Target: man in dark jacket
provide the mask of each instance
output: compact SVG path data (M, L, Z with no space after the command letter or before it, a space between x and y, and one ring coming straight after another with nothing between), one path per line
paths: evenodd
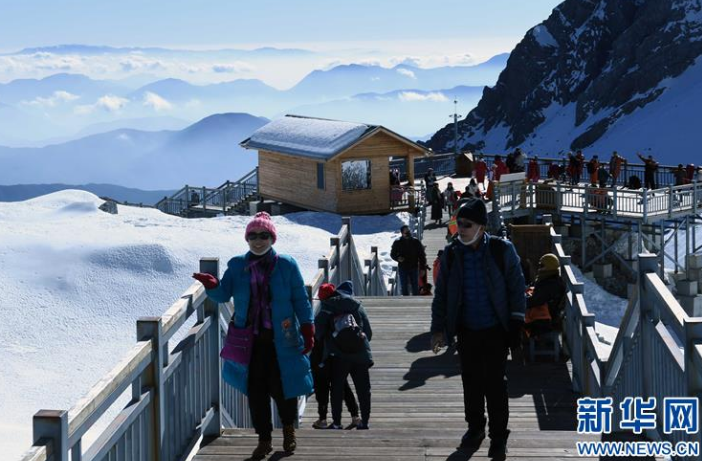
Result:
M507 428L509 415L507 387L505 377L508 348L519 347L525 309L524 276L521 269L519 256L510 242L490 236L484 230L487 223L487 209L482 201L473 198L459 209L457 216L458 231L455 239L445 248L440 266L435 295L432 305L431 346L436 353L457 334L464 394L465 416L468 428L461 441L461 449L476 451L485 437L485 400L487 403L491 443L488 457L499 458L505 456L507 439L510 432Z
M422 243L416 238L412 236L408 226L404 225L400 229L402 236L393 243L391 251L391 258L398 262L398 270L402 294L404 296L409 295L409 290L411 286L413 296L419 295L419 288L418 284L419 268L425 268L427 264L426 259L426 255Z
M368 429L371 406L371 389L369 373L369 369L373 364L370 343L372 332L368 317L360 302L353 298L353 285L350 280L339 284L334 295L322 301L320 313L316 316L315 321L316 338L323 340L325 345L322 361L326 361L328 356L333 362L331 394L331 399L333 423L330 429L341 429L342 402L348 375L350 374L355 386L361 411L361 423L356 426L357 430ZM353 321L359 328L360 348L353 350L347 349L339 343L340 332L336 326L344 320L348 313L353 317Z
M644 163L644 187L652 190L656 190L656 173L658 169L658 163L654 160L652 155L650 155L646 158L638 152L637 155Z

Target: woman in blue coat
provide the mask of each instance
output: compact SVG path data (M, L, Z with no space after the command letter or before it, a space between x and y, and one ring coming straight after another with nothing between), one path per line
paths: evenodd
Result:
M223 377L226 382L248 396L253 426L260 440L252 455L252 459L262 459L272 451L272 428L270 398L274 398L283 426L283 449L290 454L296 447L294 423L297 416L297 397L310 394L314 388L308 354L314 346L314 318L299 268L295 260L290 256L278 255L272 247L277 237L275 226L266 212L259 212L247 226L245 235L250 251L230 260L221 282L210 274L197 273L192 276L203 283L210 298L221 304L234 298L235 311L232 321L236 328L253 327L254 339L249 365L224 360Z

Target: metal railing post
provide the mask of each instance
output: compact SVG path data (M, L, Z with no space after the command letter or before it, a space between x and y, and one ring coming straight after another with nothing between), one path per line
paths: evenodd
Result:
M51 459L55 461L69 461L68 430L68 412L63 410L39 410L33 417L33 434L34 444L38 445L41 439L50 440L53 444L53 456Z
M653 372L652 363L648 358L653 356L652 346L648 337L648 330L651 326L650 322L652 321L655 308L654 305L654 295L647 296L646 275L652 273L656 273L658 264L656 255L643 254L639 254L638 261L639 304L640 312L638 327L640 329L639 338L641 342L642 352L640 359L641 361L643 397L652 396Z
M211 323L209 328L211 329L210 355L212 362L209 368L211 375L210 379L211 383L210 387L211 405L214 411L214 415L207 426L203 428L203 436L208 437L217 437L221 435L223 420L221 409L222 403L222 390L221 361L219 356L222 346L222 336L220 328L219 315L220 315L219 304L207 298L204 303L204 312L205 316L210 317ZM200 272L212 274L219 279L219 258L201 258L199 266Z
M164 381L164 352L167 353L167 345L163 345L162 336L163 331L161 318L156 317L144 317L137 320L137 341L151 341L153 350L150 364L145 371L142 382L144 386L153 388L153 400L151 404L152 418L151 416L153 438L149 442L149 454L146 458L155 461L165 461L166 433Z
M323 279L325 284L330 282L329 277L329 260L325 258L318 260L318 268L323 270L324 275Z
M347 231L347 241L343 243L348 246L346 266L346 268L349 279L353 279L353 256L350 245L352 237L351 217L342 217L342 227L346 225ZM340 282L344 282L341 279ZM341 260L340 263L341 266Z

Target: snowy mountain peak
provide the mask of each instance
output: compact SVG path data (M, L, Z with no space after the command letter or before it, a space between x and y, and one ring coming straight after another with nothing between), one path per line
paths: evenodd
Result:
M702 0L642 0L635 2L628 0L566 0L555 8L548 19L530 30L512 52L505 69L494 87L486 88L479 104L459 125L459 146L466 148L501 151L521 145L532 151L559 151L571 149L599 147L606 140L639 138L636 126L629 126L628 138L617 135L631 118L654 110L653 101L663 101L663 95L671 90L685 71L693 72L693 63L702 53ZM435 134L428 143L435 151L453 150L453 126L449 125ZM655 140L644 137L631 147L640 150L657 147ZM660 134L669 140L690 135L671 125L672 131ZM683 107L666 104L667 108L680 115ZM662 114L663 106L656 109L661 118L672 116ZM695 94L694 85L689 90Z

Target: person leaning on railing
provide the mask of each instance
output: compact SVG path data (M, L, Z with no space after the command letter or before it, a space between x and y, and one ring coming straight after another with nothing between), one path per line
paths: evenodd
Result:
M253 344L231 360L224 360L222 377L228 384L248 396L252 422L258 437L258 445L252 454L252 459L262 459L272 451L272 428L270 399L274 398L283 426L283 449L290 454L297 448L294 424L297 418L297 397L309 395L313 389L313 381L308 354L314 347L314 316L297 262L290 256L277 254L273 247L278 233L268 213L259 212L247 226L245 236L250 251L230 260L221 281L211 274L195 273L193 277L205 285L207 296L219 303L228 302L233 296L235 309L227 336L228 341L233 329L245 336L247 331L253 331Z

